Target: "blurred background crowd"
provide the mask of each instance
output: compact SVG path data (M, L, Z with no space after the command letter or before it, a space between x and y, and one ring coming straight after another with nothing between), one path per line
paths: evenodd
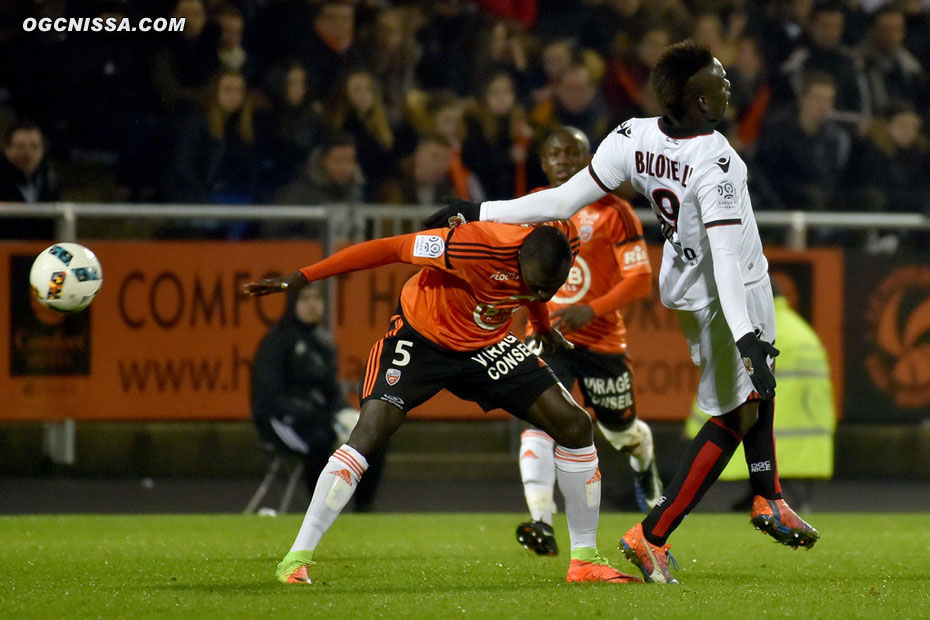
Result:
M5 0L0 7L0 123L5 151L0 166L0 200L304 205L340 202L434 204L451 195L474 200L511 198L546 183L535 152L546 133L560 125L578 126L594 144L626 117L659 115L648 72L666 46L689 36L706 43L727 69L732 88L729 116L720 128L750 165L754 208L930 213L930 154L925 126L930 117L930 3L925 0L443 0ZM24 18L57 17L185 17L184 32L25 32ZM1 236L31 236L28 230Z

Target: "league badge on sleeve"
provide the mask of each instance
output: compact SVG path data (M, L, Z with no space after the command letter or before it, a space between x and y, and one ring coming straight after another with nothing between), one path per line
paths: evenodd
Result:
M443 254L445 247L443 238L436 235L417 235L415 239L413 254L414 257L429 258L437 258Z

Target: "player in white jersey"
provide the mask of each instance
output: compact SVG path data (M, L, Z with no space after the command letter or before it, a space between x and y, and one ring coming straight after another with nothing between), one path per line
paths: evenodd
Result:
M476 219L522 223L564 218L628 181L650 201L666 239L660 275L660 294L663 304L676 311L694 360L702 369L697 402L713 416L695 437L666 492L645 519L621 538L621 548L628 559L639 567L648 582L677 583L668 570L669 557L667 539L719 475L742 440L755 496L750 522L785 545L810 547L819 539L819 533L796 514L783 500L776 467L773 431L775 380L769 362L775 355L774 307L767 266L748 194L746 165L714 127L722 118L728 104L730 85L723 67L707 48L689 40L667 48L650 77L664 114L656 118L626 120L600 143L589 167L559 186L512 200L476 204L457 200L429 217L427 225Z

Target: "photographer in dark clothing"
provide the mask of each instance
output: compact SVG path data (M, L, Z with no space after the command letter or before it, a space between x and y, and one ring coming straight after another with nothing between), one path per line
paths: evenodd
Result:
M348 406L338 382L337 371L338 361L336 348L331 335L321 324L324 314L324 304L320 285L312 284L288 292L285 313L260 342L252 363L251 382L252 416L262 440L274 443L279 450L301 455L305 460L304 479L311 494L336 442L346 440L358 418L358 411ZM355 509L360 512L370 509L383 466L383 454L370 462L368 473L355 494Z

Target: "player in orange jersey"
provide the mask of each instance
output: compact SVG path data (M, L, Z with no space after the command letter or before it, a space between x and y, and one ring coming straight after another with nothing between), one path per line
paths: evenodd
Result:
M594 411L598 427L614 448L629 454L634 476L636 498L640 509L646 513L655 505L662 493L662 484L656 468L651 429L636 417L632 378L626 355L626 330L620 309L632 301L648 294L651 289L651 270L643 237L642 225L628 202L609 194L579 210L571 219L580 232L581 248L566 282L547 305L555 326L574 345L573 349L562 348L542 356L569 391L577 380L586 405ZM521 434L520 469L526 499L532 520L518 525L516 538L523 545L541 555L554 555L559 552L552 527L552 517L555 507L553 490L554 484L553 441L545 432L529 427ZM590 144L584 133L574 127L561 127L550 134L542 146L541 165L551 185L558 186L586 167L591 159Z
M367 467L367 457L378 452L403 421L407 412L445 388L460 397L479 403L484 409L501 408L547 432L555 441L555 461L559 485L565 499L572 554L566 581L632 583L640 580L615 570L597 553L596 534L600 500L600 477L590 417L569 396L550 369L508 330L513 314L524 305L540 340L549 348L571 346L550 323L545 303L558 291L568 274L579 242L572 222L564 220L536 227L478 223L371 241L352 246L288 276L247 283L243 290L252 295L275 293L323 278L395 262L405 262L425 267L405 284L390 330L371 350L361 391L361 418L347 441L332 455L319 478L303 522L291 550L278 565L277 578L284 583L310 583L309 572L315 547L349 500Z

